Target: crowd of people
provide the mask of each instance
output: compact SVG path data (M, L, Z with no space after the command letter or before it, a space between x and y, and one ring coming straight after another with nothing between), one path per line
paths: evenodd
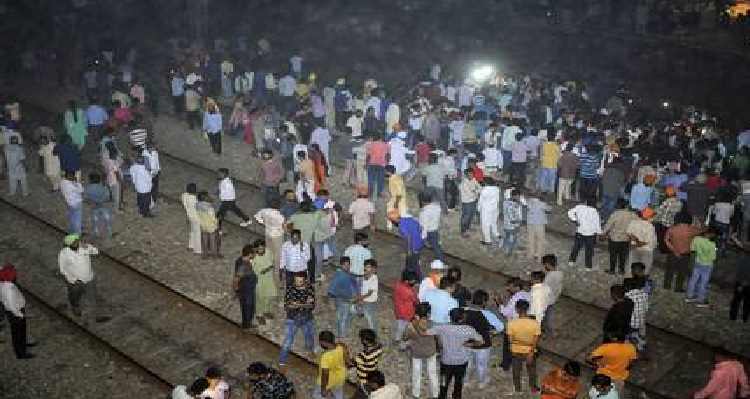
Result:
M245 227L256 221L265 227L265 237L244 246L236 259L231 288L240 302L242 328L254 332L257 324L273 323L282 307L283 338L277 368L256 362L248 368L251 398L288 398L295 395L286 364L298 330L303 332L305 351L320 367L312 397L342 397L349 367L356 369L357 397L401 398L400 386L386 381L378 362L388 346L405 352L411 364L411 396L420 397L423 374L427 376L430 398L460 397L473 372L479 390L488 389L494 351L500 367L511 373L514 393L541 394L548 398L576 398L583 390L581 364L570 362L538 379L536 362L541 341L559 336L554 309L564 286L562 268L546 241L545 231L556 205L570 207L560 212L576 224L567 270L577 267L578 253L584 251L583 272L597 272L593 261L598 239L608 241L609 273L623 278L609 289L613 303L602 328L603 343L585 360L597 370L590 380L589 397L615 399L624 395L632 362L647 359L646 318L656 284L654 257L667 256L663 288L685 293L685 301L704 308L709 302L708 283L716 262L750 240L750 130L732 135L704 111L665 104L660 112L644 113L625 85L608 92L591 88L583 81L500 75L485 67L464 80L446 74L439 64L432 65L419 83L403 97L395 98L373 78L358 91L343 77L330 85L320 82L299 53L290 57L288 71L278 76L223 52L192 51L170 69L167 84L175 115L204 137L215 157L221 157L225 135L236 136L261 158L257 176L264 202L252 217L239 206L231 172L220 168L216 187L200 188L190 182L181 198L188 221L187 249L206 258L222 258L223 219L231 210ZM90 206L90 236L103 240L113 237L112 218L124 209L123 189L132 189L140 216L158 217L160 166L152 111L145 106L156 91L142 85L131 70L114 68L117 58L105 52L106 71L93 62L84 79L89 100L85 109L72 102L63 117L64 134L57 135L48 127L23 132L17 107L6 107L4 152L10 195L26 190L25 140L34 144L51 190L59 190L68 209L69 232L59 259L74 315L79 316L84 291L97 298L89 256L98 250L82 241L84 202ZM461 235L467 239L478 224L482 244L519 262L524 236L527 261L535 265L527 280L511 278L500 294L461 285L462 269L448 266L440 238L456 212ZM379 292L378 257L368 246L376 230L395 230L404 243L402 275L392 292L393 318L380 322L385 295ZM717 366L710 382L695 398L728 398L749 393L742 365L717 348ZM230 391L217 369L211 369L189 387L177 387L173 398L227 397ZM734 274L730 318L750 317L750 265L742 261ZM11 280L3 280L0 293L14 334L20 334L23 303ZM335 331L316 331L315 311L327 304L335 309ZM94 154L102 165L82 184L83 155ZM360 351L354 354L349 337L359 314L367 325L358 332ZM354 190L357 199L346 206L337 201L339 190ZM344 219L350 219L354 237L340 239ZM406 187L419 187L416 203ZM422 259L427 246L434 252L434 259ZM232 114L225 118L221 104L228 104ZM334 174L337 162L343 163L343 174ZM18 358L29 357L19 343ZM351 240L341 252L335 244Z

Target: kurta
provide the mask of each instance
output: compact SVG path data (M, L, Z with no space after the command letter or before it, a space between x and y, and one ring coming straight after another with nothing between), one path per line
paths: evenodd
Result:
M278 273L278 270L273 270L273 257L271 252L267 250L263 255L256 255L252 261L253 270L257 277L257 283L255 291L256 299L256 309L265 312L270 312L270 304L271 297L272 298L277 296L277 288L273 278L274 274ZM270 269L265 273L263 272L267 269Z
M67 133L71 138L73 143L77 146L79 150L83 148L87 136L86 123L83 109L77 108L75 112L77 117L75 120L72 110L67 110L64 115L64 123Z

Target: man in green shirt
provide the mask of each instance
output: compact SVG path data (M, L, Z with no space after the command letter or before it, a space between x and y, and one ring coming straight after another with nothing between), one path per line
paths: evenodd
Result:
M686 298L685 302L694 303L699 307L707 307L707 289L708 285L716 258L717 250L715 239L717 235L717 231L712 227L707 230L700 235L692 239L690 249L695 255L695 262L692 274L688 283Z

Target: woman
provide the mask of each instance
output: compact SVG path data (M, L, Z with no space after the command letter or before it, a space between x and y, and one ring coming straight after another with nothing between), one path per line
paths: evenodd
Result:
M310 147L311 147L309 155L310 159L313 163L314 167L314 192L316 193L325 186L325 181L327 174L328 165L325 156L317 143L313 143Z
M83 109L78 107L77 106L75 100L70 100L68 109L64 112L64 123L68 136L70 136L75 146L80 150L84 147L87 134L85 117Z
M220 252L220 240L218 232L218 220L216 216L216 211L210 200L209 194L205 191L200 191L197 196L196 209L201 232L201 249L205 248L207 252L202 254L204 259L212 257L223 258ZM213 249L213 253L209 252Z
M111 192L113 203L117 212L120 213L124 212L121 193L121 182L123 181L122 170L122 163L123 163L121 155L117 149L114 142L110 141L105 143L105 149L108 155L102 158L102 163L107 184Z
M189 183L181 197L183 206L187 216L189 232L188 245L188 251L192 250L195 254L201 254L201 229L198 214L196 207L197 203L197 189L195 183Z
M263 315L257 317L258 324L264 325L267 319L273 319L273 315L271 311L271 299L277 296L277 288L274 280L274 276L277 272L274 271L274 261L272 253L266 250L266 244L264 239L258 239L253 244L255 256L252 261L252 267L254 272L257 277L257 283L255 291L256 299L256 309Z

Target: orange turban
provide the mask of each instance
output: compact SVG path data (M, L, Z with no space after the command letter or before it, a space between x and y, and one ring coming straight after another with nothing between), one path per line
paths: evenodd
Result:
M648 185L652 185L656 182L657 176L654 174L646 174L643 180L644 184Z
M649 219L653 218L655 213L654 212L652 209L647 207L648 208L644 208L641 212L641 216L645 219Z
M674 186L667 186L665 189L665 194L670 197L671 197L675 196L676 192Z

